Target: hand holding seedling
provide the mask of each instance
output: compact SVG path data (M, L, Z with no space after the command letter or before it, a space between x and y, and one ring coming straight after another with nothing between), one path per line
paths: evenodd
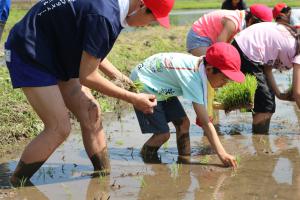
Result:
M157 101L155 95L150 94L138 93L133 100L132 103L134 106L134 107L143 112L146 114L150 114L153 113L153 108L157 105Z
M221 160L227 168L228 167L230 166L233 167L233 169L237 169L238 166L237 161L235 157L225 152L223 155L219 155L219 156Z

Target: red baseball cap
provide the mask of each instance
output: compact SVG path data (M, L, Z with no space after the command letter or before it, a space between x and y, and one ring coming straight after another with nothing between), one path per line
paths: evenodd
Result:
M250 6L250 10L251 14L258 18L259 19L265 22L272 22L273 19L272 12L271 8L268 7L262 4L254 4Z
M171 11L174 4L175 0L142 0L147 8L149 8L155 17L158 22L164 27L168 28L170 27L169 16L170 11Z
M273 18L276 19L281 12L283 8L289 7L284 3L277 3L274 7L272 11L273 14Z
M241 63L240 56L236 48L230 44L223 42L217 42L212 45L207 49L206 56L206 60L208 64L219 69L222 73L230 79L237 82L242 82L246 79L244 75L240 70Z

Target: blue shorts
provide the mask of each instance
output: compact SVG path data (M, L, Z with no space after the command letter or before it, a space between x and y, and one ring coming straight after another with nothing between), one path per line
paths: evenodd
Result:
M168 125L168 121L169 122L180 119L187 116L180 102L177 97L172 97L165 101L159 101L154 109L154 113L152 114L145 114L142 112L136 109L135 110L139 123L142 133L152 133L156 134L169 133L170 129Z
M191 28L187 35L186 46L188 52L189 52L194 49L201 47L208 47L212 45L212 42L210 38L206 37L200 36L196 33L194 32L192 28Z
M11 3L11 0L1 0L0 3L0 21L1 23L5 23L7 20L9 15Z
M15 51L10 49L9 45L5 44L5 58L6 62L10 75L13 88L30 87L42 87L54 85L57 85L57 78L52 75L41 70L29 63L27 63L21 59Z

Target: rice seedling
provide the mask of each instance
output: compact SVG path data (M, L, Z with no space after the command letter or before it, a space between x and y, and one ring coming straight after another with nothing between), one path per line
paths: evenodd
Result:
M241 157L238 155L236 155L236 157L237 165L240 166L241 161Z
M231 82L227 84L216 92L215 99L214 108L217 109L223 109L227 113L233 110L245 108L248 109L252 109L254 104L254 97L257 86L257 81L255 77L255 76L250 75L246 75L246 77L244 83L241 83Z
M147 184L146 183L143 176L139 176L138 178L137 176L137 180L139 180L140 186L142 188L146 187Z
M65 192L67 196L67 199L69 200L73 199L72 193L69 187L62 183L61 186L62 184L63 189Z
M138 93L142 92L144 87L143 83L139 80L134 80L136 81L129 82L122 78L123 79L117 79L113 80L113 83L118 86L129 91L133 92Z
M104 171L106 170L102 170L98 172L98 182L100 183L104 180L106 176L104 175L108 172Z
M182 164L177 163L173 163L171 166L171 176L174 180L175 179L179 176L179 173L182 168Z
M22 188L26 186L27 178L23 177L22 177L19 182L19 187Z
M164 101L166 101L174 95L167 94L161 93L160 93L158 97L160 99Z
M210 159L211 158L207 155L204 156L204 157L200 159L200 163L202 164L206 164L209 163Z
M124 143L124 141L120 140L119 140L114 143L117 145L122 146Z
M133 80L133 85L131 84L129 88L129 92L130 91L138 93L142 92L144 88L144 84L139 80L135 80L134 82Z

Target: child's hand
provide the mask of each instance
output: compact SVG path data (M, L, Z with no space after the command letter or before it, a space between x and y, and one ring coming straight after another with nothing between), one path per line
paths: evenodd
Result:
M157 101L155 95L150 94L138 93L140 94L135 94L135 98L132 101L132 105L133 103L134 107L146 114L152 114L153 112L154 107L157 105Z
M293 94L292 90L290 90L284 93L280 93L279 99L287 101L295 101L294 97L293 99Z
M236 169L238 165L237 164L236 158L233 156L227 153L226 153L222 155L220 155L220 158L224 165L227 167L231 166L232 167L235 169Z

